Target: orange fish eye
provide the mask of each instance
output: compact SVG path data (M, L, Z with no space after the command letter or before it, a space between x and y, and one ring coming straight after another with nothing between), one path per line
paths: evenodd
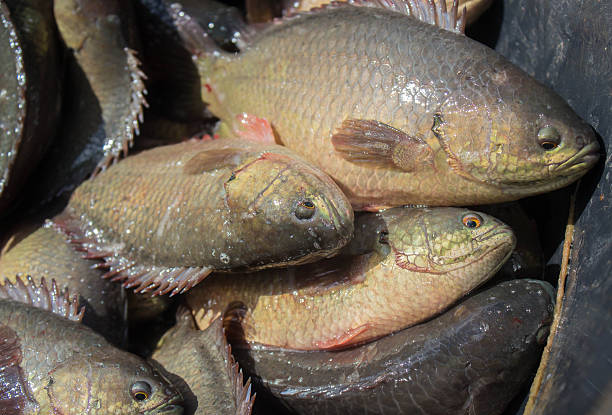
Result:
M151 386L147 382L143 381L138 381L131 385L130 392L134 400L139 401L144 401L148 399L150 395L152 390Z
M552 150L559 146L561 139L559 132L553 127L548 126L540 129L537 135L539 145L546 151Z
M308 200L304 200L299 202L294 213L297 218L301 220L305 220L309 219L313 217L315 213L315 205L312 201Z
M476 214L467 214L462 217L462 222L467 228L474 229L480 227L483 221L482 217Z

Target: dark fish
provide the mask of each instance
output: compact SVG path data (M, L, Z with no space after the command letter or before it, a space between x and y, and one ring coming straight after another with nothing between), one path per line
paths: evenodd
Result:
M463 35L464 19L457 17L455 8L447 13L444 1L435 6L429 0L359 0L352 5L338 3L282 21L259 33L240 54L230 55L217 49L197 25L182 25L181 29L196 53L202 80L202 96L210 111L225 122L219 133L235 128L235 115L245 113L266 119L274 126L277 141L318 165L335 179L358 210L413 204L442 205L472 205L508 201L557 189L578 179L594 165L599 156L599 147L592 129L557 95L492 50Z
M179 415L183 413L182 398L172 385L141 358L113 347L101 336L79 323L83 310L79 312L77 299L70 300L67 293L63 297L54 282L49 291L44 280L38 288L30 278L25 286L20 279L16 285L6 283L0 286L0 405L3 415L40 414L56 414L75 415L86 414L151 414Z
M239 304L239 335L228 332L231 342L238 336L238 341L275 347L300 350L341 349L369 341L416 324L438 314L492 276L508 258L515 245L515 236L509 227L491 216L460 208L393 208L379 213L360 216L356 224L356 239L347 250L366 250L369 244L372 252L352 257L340 257L299 267L265 270L256 274L236 276L230 279L223 275L213 276L187 294L187 304L192 310L199 328L204 329L218 316ZM369 232L379 224L381 229L377 232Z
M552 320L554 296L552 287L548 283L534 280L517 280L503 283L469 298L457 306L433 320L350 350L335 352L311 352L273 351L262 348L235 351L236 358L257 385L265 387L287 407L300 414L367 414L492 415L500 414L535 369Z
M222 319L218 319L204 331L196 330L193 320L189 311L185 309L179 309L176 326L167 332L161 340L151 358L163 365L165 375L178 387L185 400L185 415L250 415L255 397L251 395L250 380L243 384L243 376L231 353L231 349L226 340L223 328Z
M319 258L333 255L348 242L353 232L353 213L349 202L331 179L284 147L273 145L263 145L239 139L195 140L145 151L123 160L77 188L64 212L52 220L56 226L66 232L80 250L87 251L89 258L101 258L110 269L106 275L116 280L126 280L125 287L134 287L138 292L153 291L154 295L171 292L175 294L193 287L213 270L229 271L256 269L311 262Z
M110 341L116 344L120 344L124 338L126 328L124 318L126 303L126 299L120 286L109 281L102 279L104 272L95 267L97 261L84 259L83 254L74 250L64 235L49 227L41 227L33 231L0 257L0 284L7 280L14 284L17 278L31 276L35 282L40 282L43 277L48 281L55 280L60 290L68 290L79 294L79 301L86 311L83 323L103 335Z
M58 138L49 152L33 184L37 189L38 198L46 201L72 189L96 170L103 169L127 151L139 129L143 108L146 104L145 97L144 75L140 69L136 51L138 46L131 2L118 0L55 0L53 4L55 16L62 39L70 52L68 58L67 90L71 91L66 100L62 123Z
M56 28L53 18L52 2L32 0L2 0L0 4L0 112L1 116L0 125L0 215L5 213L24 192L24 183L43 155L54 134L59 119L60 105L61 64Z

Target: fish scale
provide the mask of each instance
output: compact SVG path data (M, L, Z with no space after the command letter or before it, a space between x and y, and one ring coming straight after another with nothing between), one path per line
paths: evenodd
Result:
M510 228L494 218L464 209L449 208L416 209L408 208L394 208L379 213L360 216L357 223L355 239L340 256L321 262L287 269L263 271L250 276L245 275L230 279L217 275L211 276L186 296L200 330L207 328L217 315L222 314L233 304L240 304L241 332L227 331L235 346L259 344L272 347L299 350L340 349L371 340L417 323L433 316L492 276L504 263L516 243ZM479 222L474 229L468 228L463 219L473 217ZM384 228L387 233L387 242L379 242ZM382 222L386 227L372 232Z
M259 33L241 53L232 56L212 49L206 42L193 47L204 49L197 61L203 82L202 95L210 110L231 128L236 114L247 113L268 120L273 126L280 142L318 165L334 178L349 197L354 208L370 210L406 204L461 205L507 201L559 188L575 180L587 171L598 158L598 145L591 129L577 117L562 99L490 49L460 34L458 29L444 29L398 12L382 8L336 4L322 9L298 15L275 24ZM406 137L392 143L406 147L405 154L412 154L426 148L427 157L416 158L403 168L383 156L370 154L366 148L379 140L363 123L373 121L387 129L399 129ZM341 150L338 136L346 131L343 124L347 120L358 120L365 136ZM547 126L552 126L561 137L552 150L544 150L538 135ZM550 167L568 160L578 154L577 160L550 175ZM496 154L491 153L490 143L498 143ZM425 0L405 0L412 5ZM354 155L362 158L357 163L351 159Z

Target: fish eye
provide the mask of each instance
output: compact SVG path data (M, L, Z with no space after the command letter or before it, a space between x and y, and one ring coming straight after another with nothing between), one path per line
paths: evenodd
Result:
M467 214L462 217L462 222L467 228L474 229L480 227L483 221L482 217L476 214Z
M388 235L388 231L381 231L379 234L379 243L384 244L389 244Z
M134 400L139 401L144 401L148 399L152 392L152 388L150 384L144 381L138 381L131 385L130 392Z
M309 219L313 217L316 209L315 205L312 201L308 200L300 201L294 213L297 218L301 220L305 220Z
M553 127L548 126L540 129L537 135L539 145L546 151L554 150L560 144L561 138L559 132Z

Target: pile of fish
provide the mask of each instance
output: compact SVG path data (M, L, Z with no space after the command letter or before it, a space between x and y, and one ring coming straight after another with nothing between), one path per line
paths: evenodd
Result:
M593 131L560 97L490 49L464 36L465 23L474 21L491 1L353 0L346 2L246 2L247 25L238 9L211 1L124 0L0 0L0 169L0 216L3 220L0 265L0 413L5 414L153 414L346 413L501 414L534 371L552 319L554 287L540 279L543 261L533 224L517 202L489 206L555 190L578 180L598 161L600 149ZM168 331L167 316L176 316L176 324Z

